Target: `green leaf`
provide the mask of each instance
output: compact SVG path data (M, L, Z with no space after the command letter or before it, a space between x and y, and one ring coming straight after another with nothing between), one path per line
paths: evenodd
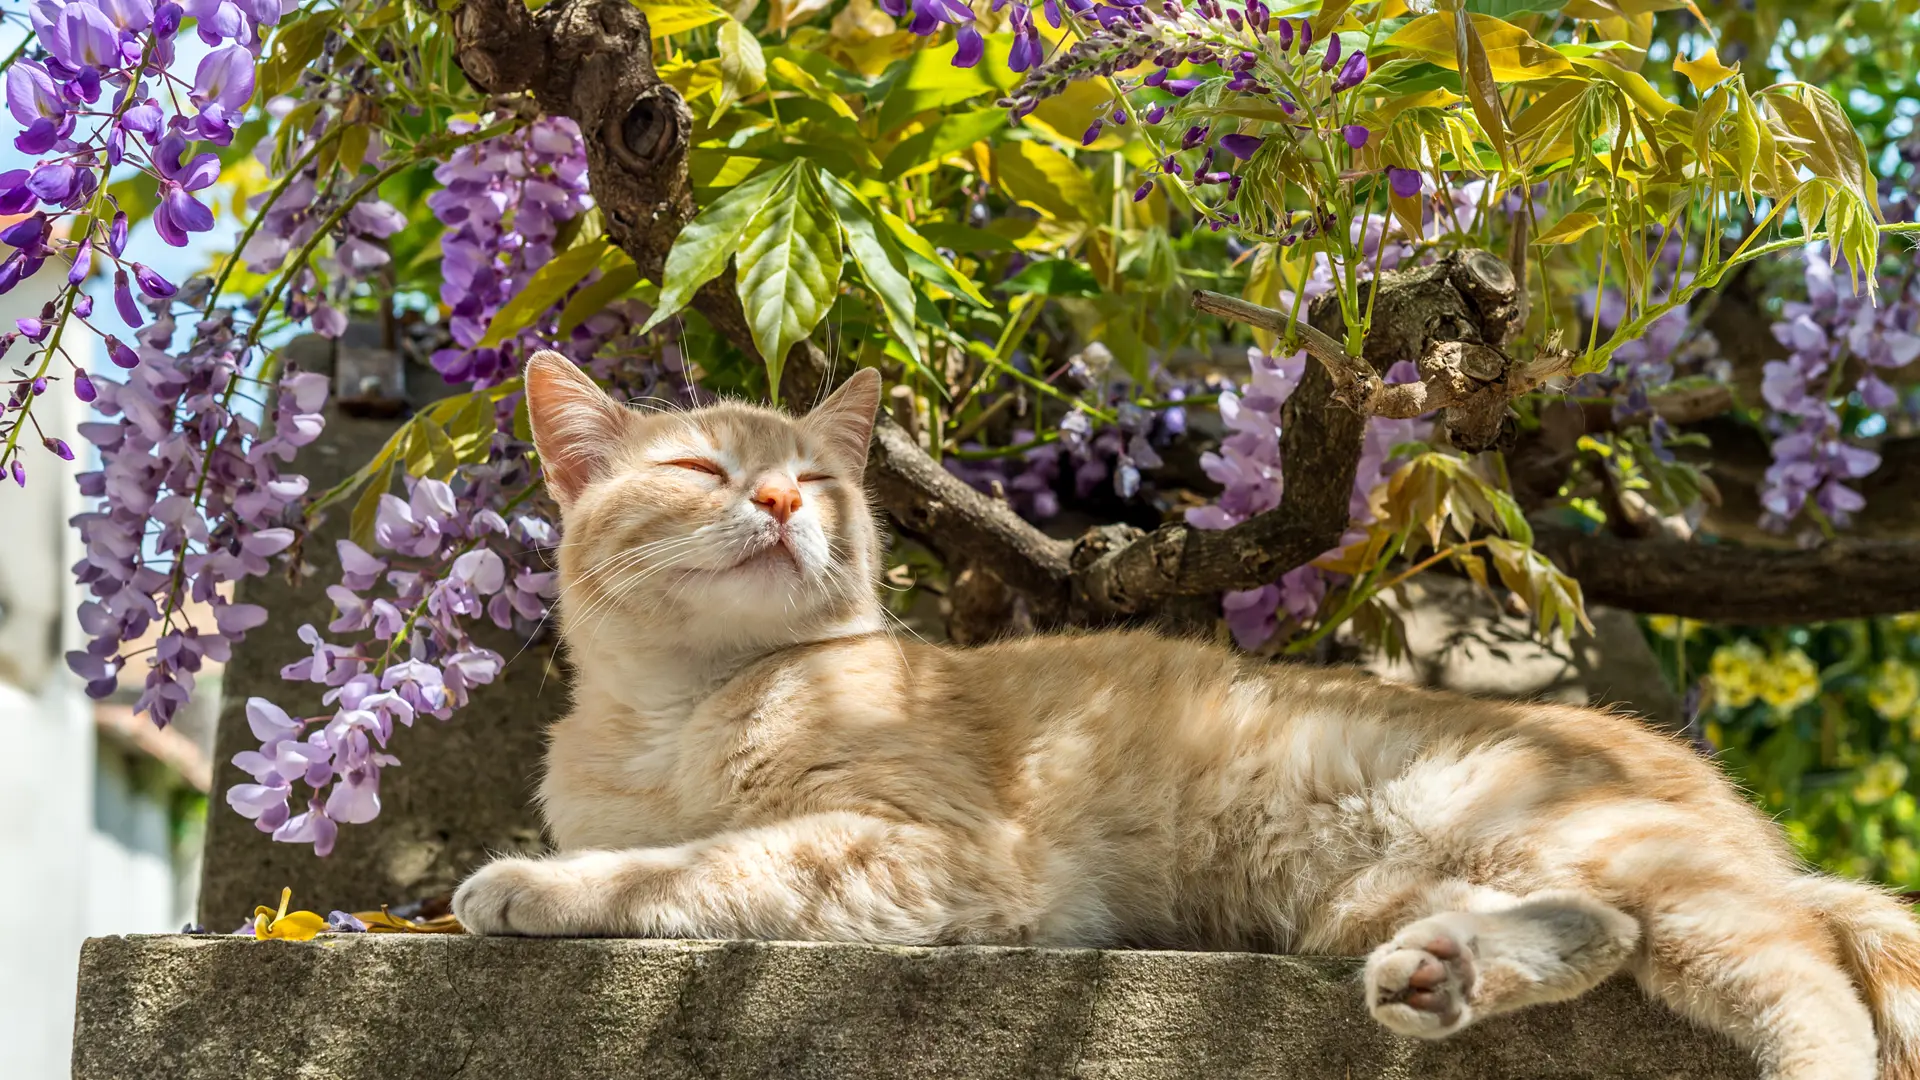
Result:
M922 277L947 291L963 297L983 309L991 309L992 305L971 280L961 274L936 251L930 242L904 221L880 207L881 217L907 254L909 266Z
M395 459L390 455L374 475L375 479L362 492L350 516L350 539L364 549L374 548L373 531L381 496L387 493L392 486Z
M272 53L260 64L256 78L256 97L262 101L288 93L321 53L327 36L340 16L338 9L309 10L294 17L298 20L282 25L274 35Z
M1021 248L1015 241L1002 233L989 229L976 228L963 223L950 221L922 223L918 232L937 247L944 247L959 252L1018 252Z
M858 192L837 176L825 174L826 193L846 235L848 247L871 291L883 308L894 340L900 343L916 368L923 366L913 310L913 287L907 276L906 258L888 230L880 229L874 210Z
M600 237L578 245L557 256L540 268L521 290L497 311L478 347L491 348L530 325L580 283L597 265L609 246L608 239Z
M1676 57L1673 66L1674 71L1686 77L1697 93L1703 93L1724 80L1737 74L1739 70L1738 62L1730 69L1719 60L1716 47L1710 46L1688 61Z
M890 87L885 94L879 113L879 130L883 133L892 131L923 112L947 107L986 94L998 94L1004 87L988 79L1005 68L996 68L995 61L1004 59L1004 52L996 58L995 38L989 38L988 55L981 63L970 68L955 67L952 62L957 52L957 43L920 49L888 73ZM1009 71L1007 76L1019 78Z
M628 294L640 283L640 275L638 269L621 249L613 248L601 260L602 277L579 289L568 301L560 316L557 330L565 336L587 319Z
M451 441L451 453L459 464L483 463L489 455L493 437L497 429L495 404L483 394L475 394L447 425L446 432Z
M654 39L682 33L728 17L726 12L705 0L631 0L647 18L650 35Z
M891 150L882 162L881 179L890 182L923 169L935 167L950 154L970 146L1002 128L1007 120L1006 110L997 108L943 117L916 134L904 139Z
M1000 284L997 289L1011 293L1030 293L1054 296L1091 297L1100 295L1102 290L1091 270L1076 259L1051 259L1031 263L1012 278Z
M1468 0L1465 6L1470 12L1487 15L1502 19L1509 19L1514 16L1533 13L1548 14L1557 13L1566 0Z
M668 255L663 272L664 279L657 306L639 332L647 332L682 309L696 290L721 273L740 244L741 234L777 186L785 183L797 169L792 162L752 178L715 200L683 228Z
M790 168L740 235L738 293L758 351L767 367L770 394L776 400L787 350L810 335L837 296L843 254L839 225L812 164Z
M762 89L766 84L766 62L760 45L754 34L738 21L729 17L719 30L717 40L720 57L721 78L717 90L713 116L717 117L735 102Z
M1868 157L1864 143L1839 104L1823 91L1806 83L1771 87L1763 96L1769 107L1784 123L1791 134L1804 141L1795 146L1804 155L1807 166L1815 175L1844 186L1859 197L1878 214L1877 182L1868 166Z

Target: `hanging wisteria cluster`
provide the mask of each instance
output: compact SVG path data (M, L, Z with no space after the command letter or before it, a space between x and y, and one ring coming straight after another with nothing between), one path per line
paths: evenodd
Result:
M378 815L381 769L399 762L385 750L394 730L426 715L444 721L501 672L507 659L474 637L488 623L523 640L546 618L555 578L545 564L557 539L557 521L540 493L530 444L513 436L516 395L506 395L482 422L493 429L486 462L460 467L450 480L407 477L408 497L380 494L370 551L346 539L337 543L342 578L326 589L338 613L325 629L302 625L297 634L313 651L282 670L288 681L321 684L330 714L297 718L265 698L248 701L249 724L262 746L233 758L254 780L229 790L229 804L279 841L311 844L321 856L331 851L340 825L364 823ZM666 337L637 338L646 312L632 301L615 301L561 335L562 299L498 346L481 345L495 316L553 256L560 225L586 211L585 150L577 127L566 119L546 119L459 149L434 174L445 186L427 199L445 229L442 300L450 312L451 344L434 352L431 361L448 379L486 390L515 375L531 348L560 343L625 398L687 403L691 392L679 351ZM479 121L454 121L456 135L485 130Z
M542 118L520 133L464 147L434 173L445 187L428 197L429 206L447 229L443 237L441 301L448 307L451 344L433 354L433 364L448 380L488 387L516 374L534 350L558 347L579 361L588 358L624 324L616 314L596 313L566 335L559 334L553 313L524 327L497 345L481 345L495 316L553 256L560 227L589 209L585 150L576 124L566 118ZM473 130L473 122L455 121L455 130Z
M1852 393L1865 409L1883 413L1901 406L1899 396L1882 377L1920 358L1920 313L1910 276L1884 279L1878 305L1842 285L1823 251L1808 249L1805 273L1806 300L1788 302L1772 333L1790 352L1789 358L1765 364L1762 393L1771 411L1773 461L1762 489L1763 524L1783 531L1812 504L1835 526L1844 527L1865 501L1848 482L1872 473L1881 463L1879 454L1851 441L1841 419L1840 405Z
M190 152L194 140L225 146L233 137L233 120L251 98L262 27L279 21L279 1L182 5L148 0L40 0L27 11L42 55L15 59L5 71L7 110L20 127L13 146L36 159L33 167L0 173L0 215L27 215L0 232L0 242L12 249L0 263L0 294L9 291L54 259L68 264L67 285L37 316L25 317L0 337L0 356L25 339L29 349L20 362L33 374L13 382L1 426L0 468L23 486L27 477L22 440L30 428L46 449L70 461L71 448L42 432L33 416L33 401L63 378L82 401L94 401L96 382L60 344L73 326L103 335L109 358L125 368L139 362L134 351L94 321L93 302L80 288L96 272L113 274L116 313L133 330L146 322L132 289L157 302L174 297L176 286L146 266L125 259L129 221L107 187L110 174L135 170L149 174L158 186L153 225L163 240L177 247L214 226L214 212L196 196L219 178L220 166L215 154ZM200 39L215 47L200 60L190 82L173 69L178 30L191 13Z

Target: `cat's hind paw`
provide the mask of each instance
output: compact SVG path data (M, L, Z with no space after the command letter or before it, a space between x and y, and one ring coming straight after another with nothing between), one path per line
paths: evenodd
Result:
M1476 976L1476 963L1469 939L1436 920L1424 920L1407 928L1392 942L1374 951L1364 970L1368 1010L1379 1023L1400 1035L1432 1039L1448 1036L1471 1023L1474 1015L1469 1000Z

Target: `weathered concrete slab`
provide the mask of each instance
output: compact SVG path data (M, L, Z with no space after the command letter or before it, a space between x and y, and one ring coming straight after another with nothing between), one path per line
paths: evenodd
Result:
M831 945L350 935L299 943L174 936L93 939L83 949L73 1075L78 1080L167 1077L257 1077L385 1080L461 1076L516 1078L907 1080L914 1078L1282 1078L1296 1080L1748 1080L1757 1072L1741 1053L1644 1000L1630 983L1615 981L1580 1001L1494 1019L1447 1043L1423 1045L1377 1028L1360 1007L1355 960L1232 954L978 948L914 949Z

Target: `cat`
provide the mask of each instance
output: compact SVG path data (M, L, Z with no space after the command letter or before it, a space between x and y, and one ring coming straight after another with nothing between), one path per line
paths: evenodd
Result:
M1126 631L1040 636L960 650L890 634L877 594L883 543L862 483L880 379L864 369L803 418L735 402L686 411L630 412L562 356L538 353L526 368L526 399L546 483L563 514L559 619L575 674L572 711L553 727L538 800L557 854L494 860L459 885L453 911L471 933L1260 950L1365 956L1364 1004L1382 1025L1405 1036L1443 1038L1487 1016L1574 997L1622 970L1675 1010L1747 1046L1775 1080L1920 1080L1920 933L1905 906L1871 887L1807 872L1777 829L1692 749L1625 716L1571 706L1496 702L1383 683L1361 673L1260 662L1217 646Z

